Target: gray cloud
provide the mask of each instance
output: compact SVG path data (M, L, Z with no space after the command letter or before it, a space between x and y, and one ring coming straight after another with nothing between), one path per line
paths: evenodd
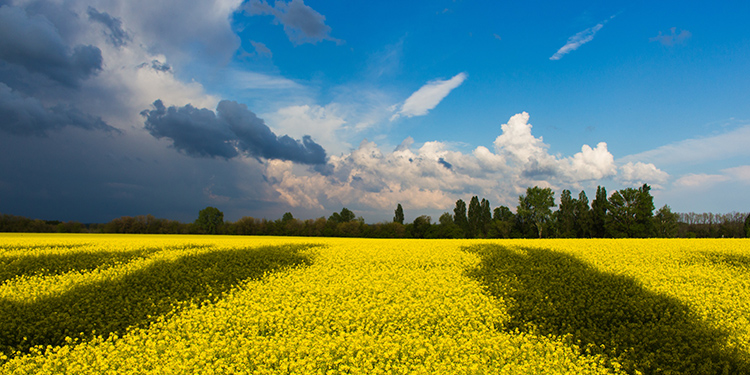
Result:
M133 40L130 36L122 27L122 21L109 15L108 13L98 11L92 7L88 7L87 12L89 19L103 25L108 29L105 33L112 44L117 47L121 47Z
M296 44L312 43L313 44L323 40L331 40L337 42L341 41L330 36L331 28L325 24L325 17L310 7L304 4L304 0L293 0L289 2L280 1L276 1L273 6L261 0L252 0L243 7L250 15L262 15L266 14L275 16L275 22L282 24L286 33L291 41Z
M220 157L228 159L238 156L242 152L254 157L285 160L308 164L320 165L326 162L326 152L321 146L314 142L310 136L304 136L301 142L286 135L279 137L274 134L266 124L244 105L233 101L223 100L218 104L216 113L207 109L200 109L187 105L183 107L165 107L161 100L153 102L154 110L146 110L141 113L145 118L145 127L155 138L170 138L175 148L195 157Z
M663 35L661 31L659 31L659 34L655 37L649 39L651 42L656 41L660 42L663 46L671 46L683 43L693 35L687 30L682 30L678 33L676 32L677 28L673 27L670 30L671 33L668 35Z
M102 57L100 48L89 45L78 45L71 50L67 45L55 27L46 17L39 15L29 15L23 10L19 8L5 5L0 8L0 60L23 67L30 72L41 74L68 87L77 87L79 83L102 70Z
M40 101L32 97L23 97L0 81L0 130L11 134L27 136L31 135L46 136L50 130L58 129L69 126L92 130L99 130L119 132L120 131L110 126L101 119L82 112L76 108L68 105L58 105L48 109L44 107Z

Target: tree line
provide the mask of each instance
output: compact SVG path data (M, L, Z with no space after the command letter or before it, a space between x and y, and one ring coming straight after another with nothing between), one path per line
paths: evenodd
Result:
M214 207L207 207L199 212L198 219L192 223L156 218L151 215L130 217L124 216L103 224L83 224L76 222L44 221L4 214L0 215L0 232L125 233L158 234L209 234L394 238L593 238L750 237L750 213L715 214L673 213L667 204L655 211L650 185L644 184L640 187L620 189L608 196L605 187L598 186L594 199L590 202L584 190L575 199L569 189L561 191L559 207L555 203L554 193L550 188L530 187L519 197L515 213L507 206L492 207L487 199L474 196L467 203L461 199L457 200L452 211L443 213L435 223L428 215L420 215L410 223L406 223L403 207L397 204L392 221L369 224L345 207L329 216L305 220L296 219L289 211L279 219L273 220L244 217L234 222L225 222L221 211Z

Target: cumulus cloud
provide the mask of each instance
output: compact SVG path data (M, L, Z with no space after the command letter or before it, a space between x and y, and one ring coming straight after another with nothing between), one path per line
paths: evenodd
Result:
M664 36L660 30L658 35L649 39L652 42L657 41L665 46L672 46L676 44L680 44L684 43L684 42L693 35L687 30L681 30L678 34L675 26L670 29L670 34Z
M243 104L226 100L220 101L215 112L204 108L200 109L189 105L181 107L166 107L158 100L153 103L154 109L142 111L146 128L155 138L168 138L172 140L173 147L195 157L221 157L227 159L239 156L241 152L253 157L294 161L303 164L324 164L326 159L326 152L321 146L314 142L310 136L304 136L301 142L285 135L278 137L265 125L264 121L260 119Z
M697 189L707 189L721 183L732 182L739 182L750 183L750 165L746 165L730 168L722 169L720 174L709 174L701 173L697 174L691 173L684 175L677 179L674 183L674 186Z
M0 60L23 68L32 73L37 73L66 86L73 87L79 86L81 81L86 79L102 70L102 56L100 48L90 45L80 45L70 48L56 28L46 17L39 15L30 15L23 9L13 6L5 5L0 8Z
M253 15L273 15L275 22L283 25L285 32L291 41L296 44L312 43L313 44L325 40L329 40L339 43L342 42L330 36L331 28L325 24L325 17L307 5L305 5L303 0L293 0L288 2L280 1L276 1L273 6L262 0L251 0L244 6L244 10Z
M437 141L426 142L416 148L412 137L407 138L391 152L384 152L376 143L366 140L349 153L330 157L328 163L330 170L328 174L295 174L290 166L282 168L279 162L269 163L267 173L274 176L270 183L289 204L308 208L341 204L368 209L386 210L397 201L410 207L441 210L450 208L457 198L464 198L468 195L481 195L501 204L514 206L518 195L529 186L578 187L582 184L617 176L618 170L604 141L593 147L583 145L580 152L570 157L559 158L549 154L547 144L532 134L527 112L511 116L508 123L501 125L502 134L494 142L494 152L481 145L468 154L453 150L446 143ZM639 166L635 166L636 171L629 172L629 177L650 177L637 174Z
M461 85L467 77L466 73L462 72L448 80L436 80L429 82L416 91L399 106L397 112L391 117L391 122L399 117L408 117L421 116L425 115L434 108L454 89Z
M105 33L110 43L116 47L122 47L132 40L131 36L122 28L122 21L109 15L108 13L98 11L92 7L88 7L87 12L89 19L101 24L106 28Z
M657 168L653 163L634 162L628 162L628 163L620 167L620 173L618 177L621 182L631 185L640 185L644 183L650 184L657 188L661 188L661 185L667 182L669 174Z
M40 101L32 97L24 97L0 81L0 120L0 130L15 135L28 136L32 135L39 136L47 136L49 131L69 126L90 130L98 130L119 132L118 130L110 126L99 117L95 117L85 113L74 107L65 105L58 105L46 109Z
M609 19L603 21L592 27L586 29L568 38L567 43L558 50L554 55L550 57L550 60L558 60L568 53L574 51L584 44L592 41L597 32L602 29L605 24L609 21ZM611 19L615 16L609 18Z

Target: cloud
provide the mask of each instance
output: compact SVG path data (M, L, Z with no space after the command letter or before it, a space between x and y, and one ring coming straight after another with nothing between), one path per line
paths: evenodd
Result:
M105 34L112 45L116 47L122 47L132 40L131 36L122 28L122 21L109 15L108 13L98 11L92 7L88 7L87 12L89 19L105 26L106 28Z
M266 126L263 120L259 118L244 105L233 101L223 100L218 104L216 113L205 108L201 109L188 105L181 107L165 107L161 100L153 103L154 109L142 111L145 118L145 127L151 135L157 138L168 138L172 140L173 147L195 157L219 157L230 159L239 156L241 152L253 157L294 161L303 164L323 164L326 160L326 151L308 136L304 136L300 142L286 135L278 137Z
M265 44L259 42L251 41L250 42L253 47L258 55L263 56L270 58L273 56L273 55L271 51Z
M681 30L678 34L676 31L676 27L672 27L670 30L671 33L668 35L663 35L661 31L659 31L659 34L655 37L650 38L649 41L653 42L656 41L660 42L663 46L672 46L676 44L680 44L684 43L684 42L693 35L687 30Z
M52 80L69 87L78 87L82 81L101 71L102 67L102 56L100 48L90 45L78 45L70 49L56 28L46 17L39 15L30 16L24 9L6 5L0 8L0 60L22 67L31 73L41 74Z
M698 174L690 173L681 177L674 182L674 186L701 189L708 189L718 184L736 181L739 182L750 183L750 164L741 166L723 169L721 170L721 174Z
M0 81L0 126L0 130L15 135L28 136L32 135L39 136L47 136L49 131L69 126L90 130L98 130L119 132L118 130L108 125L99 117L95 117L82 112L75 107L63 105L57 105L51 108L45 108L40 101L32 97L24 97Z
M602 29L607 22L615 16L611 16L608 20L605 20L594 26L586 29L570 37L565 45L558 50L554 55L550 57L550 60L559 60L566 54L577 49L584 44L592 41L597 32Z
M299 89L303 87L294 81L282 77L272 76L256 72L243 71L233 72L232 78L235 84L245 89L268 89L272 90L283 89Z
M410 117L426 115L430 110L434 108L454 89L461 85L467 77L466 73L462 72L448 80L435 80L427 83L414 93L401 104L399 110L391 117L391 122L399 117Z
M539 138L532 135L528 112L513 115L501 128L502 133L494 142L495 152L481 145L468 154L450 149L448 144L437 141L426 142L419 147L415 147L414 140L409 136L391 152L385 152L373 142L365 140L355 149L339 156L333 155L328 160L329 171L325 174L294 173L292 166L282 167L282 163L267 163L267 174L275 177L269 183L290 205L310 208L345 205L365 210L371 209L380 210L389 209L396 201L413 208L441 210L450 208L456 199L472 195L481 195L496 203L514 206L518 196L529 186L547 186L555 188L578 188L615 177L619 171L603 141L594 148L584 144L580 152L570 157L556 157L548 153L548 146ZM645 165L623 166L627 178L638 178L661 182L663 175Z
M688 139L659 147L655 149L623 157L621 162L633 162L637 161L652 162L657 162L661 165L679 165L700 163L727 159L735 157L750 157L750 150L747 146L750 142L750 126L745 125L726 133L712 136Z
M350 144L342 140L343 133L348 130L346 127L347 122L339 112L341 108L333 103L325 107L313 105L299 105L284 107L273 113L268 114L264 116L275 130L292 136L306 134L311 136L323 145L332 153L336 153L347 151L351 148Z
M651 184L656 188L661 188L661 185L667 182L669 174L657 168L654 164L639 162L628 162L628 163L620 167L620 173L617 178L622 182L629 185L641 185L645 183Z
M276 1L273 6L261 0L251 0L243 8L251 15L273 15L275 23L280 23L284 26L284 31L292 42L298 45L306 43L316 44L318 42L325 40L329 40L340 43L341 41L330 36L331 28L325 24L325 16L324 16L305 4L303 0L293 0L289 2L280 1Z

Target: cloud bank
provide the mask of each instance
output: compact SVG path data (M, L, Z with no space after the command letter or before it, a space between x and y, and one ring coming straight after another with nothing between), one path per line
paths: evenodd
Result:
M243 104L226 100L219 102L216 112L206 109L198 109L188 104L182 107L165 107L160 99L153 103L154 110L145 110L141 113L145 118L145 127L151 135L157 138L167 138L172 140L172 146L188 155L196 157L220 157L226 159L237 157L242 153L259 158L286 160L306 164L324 164L326 160L326 153L323 147L314 142L310 136L304 136L301 142L285 135L278 137L269 129L267 125Z
M266 174L271 185L288 205L293 207L318 208L341 204L366 210L384 210L399 202L411 208L445 210L450 208L457 199L472 195L488 197L494 203L515 207L517 196L523 193L528 186L540 186L556 188L578 188L599 184L603 180L619 178L623 181L655 183L662 182L666 175L652 164L628 164L618 167L603 141L593 147L583 145L580 152L568 157L552 156L542 138L532 135L528 112L513 115L501 128L502 133L493 141L494 151L480 145L468 154L453 150L445 143L436 141L428 142L415 149L413 139L408 138L391 152L385 152L373 142L365 140L354 150L347 154L330 157L328 163L330 170L326 175L295 172L292 162L270 161L266 164Z

